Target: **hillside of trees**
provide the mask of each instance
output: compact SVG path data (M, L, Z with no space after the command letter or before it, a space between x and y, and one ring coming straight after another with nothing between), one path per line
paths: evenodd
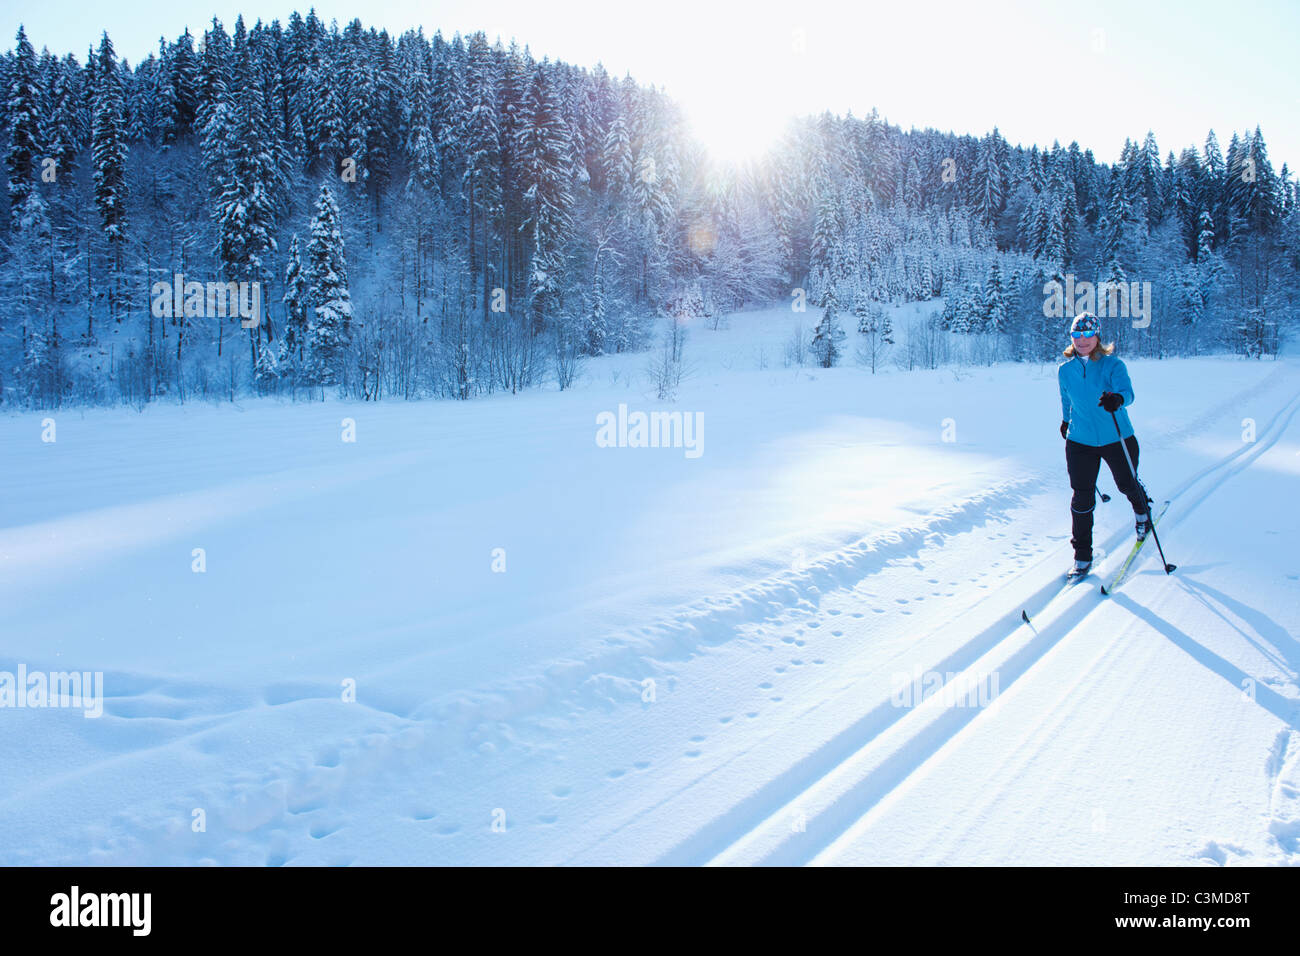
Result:
M691 136L679 107L658 90L593 69L542 59L484 36L392 35L354 20L342 27L295 13L287 23L213 23L198 39L187 32L134 66L119 58L107 33L85 59L36 50L22 29L0 63L0 132L7 203L0 218L0 407L32 407L252 395L459 398L570 382L582 357L651 347L665 316L681 324L756 305L807 305L812 325L843 312L851 335L879 334L884 304L937 299L933 325L913 334L973 337L990 358L1039 362L1058 354L1065 320L1044 314L1044 288L1051 280L1151 284L1150 326L1107 317L1102 328L1129 353L1150 355L1229 350L1251 357L1275 354L1300 315L1300 213L1296 181L1285 164L1275 171L1259 128L1161 155L1151 133L1107 165L1079 146L1013 147L995 129L980 137L897 127L878 117L820 115L791 122L778 148L741 169L716 165ZM159 309L158 285L258 283L257 320L212 313L212 294ZM819 348L818 360L833 365L842 350Z

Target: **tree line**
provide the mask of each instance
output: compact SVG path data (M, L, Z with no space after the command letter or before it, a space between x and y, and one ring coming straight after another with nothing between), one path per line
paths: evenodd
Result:
M998 338L1005 358L1048 358L1061 325L1043 314L1043 285L1053 280L1151 281L1159 318L1142 331L1111 323L1126 348L1151 353L1229 347L1253 356L1274 352L1293 317L1300 248L1295 182L1285 164L1275 173L1261 132L1233 135L1224 154L1215 138L1162 159L1150 133L1108 166L1078 146L1011 146L995 129L983 137L901 128L879 118L824 115L791 121L779 146L741 167L716 165L690 133L679 107L657 89L473 35L449 39L324 22L311 13L229 30L215 18L198 39L187 31L134 66L119 58L107 33L85 58L36 51L22 28L0 63L0 127L8 208L0 230L0 402L31 405L266 393L456 398L570 381L581 357L648 347L664 315L681 324L754 305L796 300L857 316L863 333L880 334L883 304L942 298L941 329ZM175 279L259 284L257 321L152 308L151 289Z

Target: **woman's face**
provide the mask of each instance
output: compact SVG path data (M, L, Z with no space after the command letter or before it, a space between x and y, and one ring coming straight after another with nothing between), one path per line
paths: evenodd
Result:
M1083 357L1088 357L1098 343L1098 337L1095 335L1072 339L1073 346L1076 352Z

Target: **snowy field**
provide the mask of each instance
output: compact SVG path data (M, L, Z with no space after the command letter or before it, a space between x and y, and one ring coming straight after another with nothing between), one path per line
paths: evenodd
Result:
M576 387L463 402L282 404L273 402L0 416L0 672L103 672L102 716L69 707L0 708L0 862L7 864L1296 864L1300 857L1300 365L1224 358L1131 362L1142 475L1155 498L1173 500L1159 536L1178 572L1166 578L1153 546L1113 598L1100 597L1095 578L1036 614L1072 557L1055 367L1012 365L927 371L785 368L781 353L795 319L788 310L732 316L727 330L692 329L685 351L691 371L671 403L656 400L644 354L589 361ZM694 448L601 447L596 421L626 412L681 411L696 427ZM955 687L976 676L997 683L984 707L899 697L902 680L936 674ZM1118 495L1097 508L1101 574L1117 566L1133 537L1131 509Z

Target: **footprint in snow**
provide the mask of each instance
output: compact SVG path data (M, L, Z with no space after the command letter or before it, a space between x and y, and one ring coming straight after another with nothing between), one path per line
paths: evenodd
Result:
M1221 866L1228 864L1229 854L1235 857L1246 857L1251 855L1250 851L1242 847L1229 843L1211 840L1206 845L1204 849L1198 854L1198 858Z

